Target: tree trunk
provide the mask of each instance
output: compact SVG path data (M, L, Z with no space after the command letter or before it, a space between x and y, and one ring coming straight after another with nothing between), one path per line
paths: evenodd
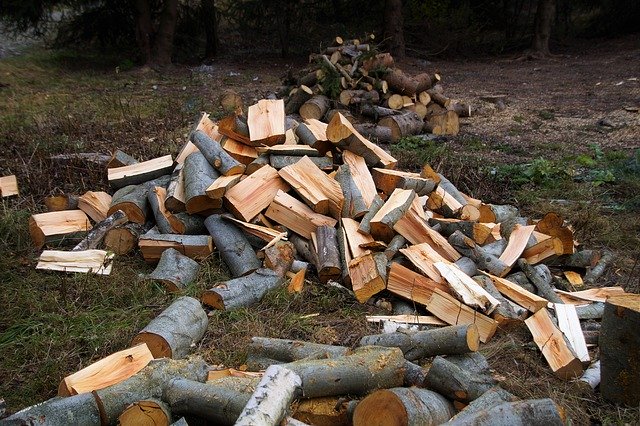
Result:
M136 13L136 41L141 54L142 63L147 64L151 62L152 27L151 16L151 11L149 3L149 0L136 0L135 3Z
M533 42L532 47L534 52L545 56L550 54L549 47L549 43L555 12L556 0L539 0L536 12Z
M156 34L152 51L152 62L157 65L170 65L173 51L173 42L177 19L178 0L165 0L164 3L161 14L158 30Z
M217 55L218 51L217 22L216 15L215 0L202 0L201 5L201 15L204 26L206 39L205 60L211 60Z
M405 46L403 30L403 15L402 0L385 0L385 7L384 17L385 25L385 39L388 39L389 51L395 59L402 60L405 56Z

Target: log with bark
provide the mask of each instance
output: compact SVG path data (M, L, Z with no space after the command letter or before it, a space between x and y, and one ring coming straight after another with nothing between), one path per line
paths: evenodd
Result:
M436 391L450 399L467 403L479 397L494 386L497 383L489 376L462 368L442 357L437 356L433 361L425 379L425 387Z
M45 245L75 244L83 238L87 231L91 229L91 225L88 216L81 210L67 210L36 214L32 215L29 220L29 230L32 242L37 249L41 249Z
M461 231L456 231L448 237L448 242L461 254L472 259L477 264L478 268L500 277L504 276L509 272L511 268L497 257L490 253L483 247L476 244L474 240L466 236Z
M190 154L185 160L183 168L185 207L188 214L205 214L210 213L222 207L222 200L217 200L209 197L206 192L207 189L220 175L200 151Z
M309 359L336 358L350 354L349 348L341 346L336 346L302 341L261 337L253 337L248 348L247 365L250 370L262 370L273 364L280 364L287 363L307 358Z
M116 227L124 224L128 222L128 218L124 212L120 210L118 210L97 224L89 230L85 238L76 245L71 251L82 251L97 248L102 242L108 232Z
M336 228L323 225L318 227L315 234L316 238L316 249L318 258L317 273L321 283L325 284L330 280L337 280L341 275L341 267L337 241L337 233Z
M165 175L158 178L139 185L128 185L116 191L112 197L111 207L109 208L108 215L113 214L116 210L121 210L125 212L130 221L135 223L144 224L149 213L147 194L150 189L154 187L163 187L167 186L170 180L170 175Z
M393 115L382 118L379 122L380 125L391 129L391 142L395 142L404 137L418 134L422 132L424 122L416 112L409 111L399 115Z
M184 296L177 299L166 309L155 318L133 338L132 345L146 343L155 358L165 357L177 359L182 358L189 354L193 346L203 337L208 325L208 317L198 300L188 296Z
M245 234L232 223L223 219L221 215L215 215L208 216L205 221L205 225L212 237L214 243L220 254L221 258L229 269L232 277L238 277L250 274L261 266L261 264L251 246Z
M165 201L165 205L169 211L176 213L185 211L184 179L183 170L184 165L181 163L176 166L171 175L169 183L167 187L167 192Z
M171 154L150 160L126 166L108 169L108 180L110 185L116 189L131 185L138 185L171 173L174 167L174 163Z
M241 174L245 172L245 166L232 157L223 149L218 141L214 140L202 131L198 130L190 134L190 139L198 148L200 152L211 166L217 170L221 174L226 176L230 175Z
M202 294L202 303L215 309L224 310L229 310L250 305L259 302L264 296L268 292L279 287L284 284L285 280L271 269L259 268L248 275L222 282L217 283L211 288Z
M330 102L329 98L323 95L316 95L307 101L300 107L299 112L300 116L304 119L312 119L321 120L330 108Z
M144 224L140 224L131 222L116 227L107 231L103 240L106 248L118 255L123 255L128 253L135 249L138 245L139 238L153 227L153 222L149 221Z
M138 163L138 160L126 153L118 149L112 154L111 158L107 164L107 168L114 168L119 167L126 166Z
M47 211L50 212L68 210L74 210L78 208L78 202L79 196L72 194L63 194L47 197L44 199L44 203L47 208Z
M468 416L463 416L446 423L446 425L457 426L507 426L520 425L561 426L565 424L565 419L564 412L552 399L547 398L543 399L535 399L521 401L505 402L495 406L479 410Z
M199 263L182 254L173 248L169 248L163 252L157 265L153 272L145 277L147 279L160 282L169 292L178 293L184 290L186 286L196 279L199 269Z
M339 183L344 198L343 205L342 217L359 218L365 215L369 209L352 173L349 164L344 164L339 167L334 179Z
M111 204L112 198L108 193L101 191L98 192L88 191L78 198L78 208L83 211L95 222L99 222L103 220L107 217L107 213Z
M206 259L213 251L212 236L198 235L188 235L162 234L149 231L138 239L138 247L140 248L142 255L146 262L153 263L157 263L164 251L170 248L174 248L182 254L196 260Z

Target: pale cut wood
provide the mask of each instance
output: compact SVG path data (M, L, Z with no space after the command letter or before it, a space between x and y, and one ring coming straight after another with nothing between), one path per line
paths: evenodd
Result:
M370 253L371 251L362 247L363 245L374 242L374 240L370 235L359 232L358 231L359 226L357 221L349 218L342 218L341 222L352 259L360 257Z
M83 211L79 210L68 210L62 211L35 214L30 217L29 222L29 230L33 244L38 249L42 248L45 244L50 244L62 242L65 240L71 241L78 239L78 235L84 235L91 227L89 219Z
M99 222L103 220L108 216L107 213L111 205L112 197L108 193L100 191L98 192L88 191L78 198L78 208L83 211L95 222Z
M261 144L272 146L284 142L285 138L285 109L283 100L271 100L263 99L248 108L247 125L248 123L251 144L255 146Z
M78 208L78 196L73 194L62 194L48 197L44 198L44 203L47 208L47 211L50 212L66 210L73 210Z
M93 249L94 250L72 251L44 250L40 256L35 269L44 270L80 273L90 273L100 275L109 275L112 269L112 261L114 254L110 254L106 251Z
M205 191L207 196L213 199L222 199L226 192L230 189L241 180L242 175L233 175L229 176L220 176L215 180L211 184Z
M440 262L448 263L448 260L443 257L438 253L427 243L421 243L423 244L412 245L406 248L400 249L400 252L405 255L414 266L429 278L439 283L445 283L444 279L438 270L435 266L435 263Z
M183 164L179 163L175 168L171 175L169 183L167 187L167 193L165 201L165 205L169 211L174 213L183 212L186 210L185 202L184 185Z
M442 326L448 325L446 323L434 316L409 314L398 314L396 315L369 315L365 316L366 321L375 323L388 322L410 325L419 325Z
M428 195L435 189L436 183L430 179L423 178L417 173L387 169L373 168L371 174L375 187L386 194L391 194L397 188L409 190L410 189L414 190L418 196Z
M234 159L238 162L244 165L247 165L254 161L259 155L255 147L250 146L231 138L224 135L220 141L220 146Z
M118 418L119 426L169 426L173 426L171 413L169 408L166 403L158 399L148 399L134 402L123 411Z
M304 122L299 124L295 131L296 136L298 137L300 142L310 146L317 150L322 156L332 149L332 144L327 140L326 132L327 124L313 118L307 118Z
M554 324L550 317L548 310L546 308L540 310L526 320L525 323L529 329L536 344L540 349L552 370L558 377L564 380L568 380L579 376L584 372L580 361L571 350L565 341L562 333Z
M507 247L499 258L502 262L511 267L522 254L526 247L530 237L536 225L523 226L516 224L509 237Z
M223 214L222 219L228 220L232 222L239 227L245 232L256 237L257 237L266 242L270 242L275 239L287 241L287 233L278 231L274 229L264 226L238 220L232 217Z
M556 289L555 292L561 295L571 298L589 302L606 302L608 298L615 296L623 296L627 294L623 288L618 286L614 286L612 287L605 287L595 288L574 292L568 292Z
M365 161L364 158L348 150L342 152L342 156L344 164L348 164L355 184L358 188L368 209L370 207L377 195L377 191L374 181Z
M353 291L357 300L361 303L365 303L372 296L382 291L386 288L386 266L387 260L385 255L381 253L370 254L370 253L353 259L349 264L349 274Z
M478 309L486 314L491 314L499 304L501 303L480 286L470 277L462 272L457 266L443 262L435 262L433 265L447 282L453 292L461 301L467 305Z
M104 246L116 254L121 255L127 254L137 247L140 236L146 233L153 227L153 223L150 221L142 224L131 222L116 227L107 231L104 237Z
M177 359L186 357L195 345L203 337L208 325L208 316L197 299L187 296L181 296L155 318L132 339L131 346L145 342L155 359L164 357Z
M248 222L253 219L269 205L279 191L287 192L290 188L288 184L283 180L275 169L269 166L264 166L228 190L224 197L225 205L237 218Z
M280 277L285 277L292 268L293 263L295 260L295 247L291 242L277 240L268 244L262 251L264 258L264 267L271 269ZM333 249L337 252L337 248L334 243ZM319 266L317 269L321 269Z
M466 324L476 324L481 342L486 343L496 332L498 323L494 320L484 315L477 312L456 300L454 297L444 292L439 289L435 288L429 300L425 306L427 310L445 322L451 325Z
M584 365L588 365L590 362L590 358L584 336L576 310L575 306L567 304L561 304L555 303L553 306L558 323L558 328L563 332L577 357Z
M584 284L582 277L577 272L571 271L563 271L564 276L574 289L579 288L583 288Z
M392 293L418 304L425 305L427 304L435 288L437 288L446 293L450 292L449 288L446 284L437 282L405 267L394 261L389 270L387 282L387 290Z
M10 175L8 176L4 176L0 177L0 197L8 197L12 196L19 195L17 179L15 175Z
M320 120L328 111L330 106L330 102L329 98L323 95L315 95L301 106L299 112L300 116L306 120L311 119L315 119Z
M70 396L94 391L118 383L127 379L135 374L143 368L154 358L152 354L145 343L114 353L62 379L58 388L58 396Z
M562 242L559 238L551 237L540 241L536 244L524 250L521 255L528 263L534 265L542 262L548 259L562 255L563 251L563 246Z
M127 166L108 169L108 182L114 188L121 188L128 185L137 185L160 177L169 173L173 170L174 164L171 154Z
M177 250L181 253L193 259L201 260L209 256L213 251L212 240L210 236L202 235L186 235L164 234L147 233L139 238L138 245L146 262L153 263L158 262L163 252L169 248L173 248Z
M395 236L394 225L406 214L416 197L415 191L411 190L395 189L384 204L370 221L370 233L374 238L388 242Z
M221 119L218 123L218 133L250 146L255 146L260 145L251 142L245 116L240 115L231 115ZM211 138L215 140L217 138Z
M519 305L534 313L546 307L548 303L546 299L528 291L523 287L512 282L505 278L495 276L488 273L483 273L492 280L497 290L506 297L512 300Z
M294 164L281 169L278 173L300 196L316 213L325 214L329 214L338 220L341 216L344 199L339 183L335 180L331 178L316 166L309 158L305 156L301 160Z
M282 225L305 238L310 239L312 234L316 232L318 226L325 225L332 227L336 225L337 221L329 216L322 215L311 210L308 206L281 190L279 190L271 202L265 214L265 216Z
M575 248L573 236L573 231L569 227L564 225L564 221L562 217L556 213L552 212L548 212L536 225L536 231L558 238L562 241L563 249L563 254L571 255L575 252Z

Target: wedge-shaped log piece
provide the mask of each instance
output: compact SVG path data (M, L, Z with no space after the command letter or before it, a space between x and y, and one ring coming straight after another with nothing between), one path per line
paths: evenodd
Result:
M79 210L67 210L65 211L51 212L32 215L29 220L29 230L33 244L38 249L42 248L45 244L59 244L65 242L78 242L91 227L89 219L83 211Z
M208 196L213 199L222 199L226 192L230 189L241 180L241 175L233 175L229 176L220 176L215 180L211 184L205 191Z
M341 217L342 209L344 198L342 191L338 182L330 177L316 166L309 158L305 156L298 162L290 166L281 169L278 173L300 196L315 212L322 214L328 214L337 219Z
M327 140L326 132L327 124L322 122L317 119L310 118L299 124L295 131L295 135L298 137L299 141L317 150L322 156L332 149L332 143Z
M290 241L282 241L276 240L275 242L268 244L266 248L263 250L264 256L264 266L274 271L278 275L284 278L292 267L295 258L295 247ZM334 246L336 252L338 248Z
M462 272L457 266L443 262L435 262L434 266L449 285L452 291L462 302L471 307L477 308L484 313L489 314L501 303L480 286L470 277Z
M223 136L220 141L220 146L234 159L245 166L249 164L255 160L259 155L255 147L249 146L243 143L229 137ZM246 167L245 170L246 173Z
M497 321L477 312L456 300L454 297L438 289L435 288L428 302L425 306L427 310L442 320L451 325L466 324L475 324L478 328L479 337L481 342L485 343L494 335L497 328Z
M348 165L354 182L363 198L368 209L378 195L375 184L375 183L364 159L364 158L348 150L342 153L344 164Z
M112 197L111 207L109 208L108 215L113 214L116 210L121 210L125 212L130 221L135 223L144 224L149 213L148 199L147 196L152 187L166 187L170 181L170 175L165 175L157 179L138 185L128 185L116 191Z
M179 163L175 168L171 175L169 183L167 187L167 192L165 202L167 209L174 213L186 211L185 203L184 184L183 163Z
M277 365L273 365L267 368L250 399L239 416L235 424L238 426L251 426L255 425L274 426L279 425L286 415L292 401L298 397L301 392L301 378L295 373L285 367Z
M223 282L217 283L210 289L205 291L202 296L202 303L215 309L224 310L230 310L251 305L260 301L267 292L281 286L285 280L274 271L270 269L262 268L256 270L251 274Z
M285 139L285 109L283 100L271 100L263 99L248 108L247 125L248 123L251 144L255 146L262 144L270 146L282 143Z
M406 214L416 197L415 191L411 190L396 189L389 197L385 203L370 221L370 226L371 234L374 238L388 242L395 236L394 225Z
M562 242L559 238L553 237L541 241L523 251L521 255L528 263L534 265L559 256L563 254L563 246Z
M409 190L410 189L414 190L418 196L429 195L435 188L436 184L433 180L420 177L418 173L409 172L377 168L373 168L371 174L375 183L375 187L386 194L391 194L397 188Z
M275 239L282 240L287 240L286 233L278 231L274 229L264 226L258 225L251 223L241 221L227 215L223 215L222 218L229 221L233 222L237 226L245 232L258 238L268 243Z
M61 382L58 388L58 396L70 396L94 391L118 383L127 379L135 374L147 365L154 357L145 343L114 353L64 378Z
M581 328L580 323L575 306L568 304L553 304L555 315L558 321L558 327L566 337L573 351L580 360L586 367L590 362L590 358L585 340L585 337Z
M203 132L199 130L197 130L190 134L190 139L198 148L202 155L206 158L207 162L221 174L226 176L229 175L242 174L245 170L245 166L230 155L224 150L218 141L213 139Z
M280 224L307 239L311 239L311 235L316 232L318 226L327 225L331 227L335 227L337 221L331 217L316 213L305 204L294 198L283 191L278 191L266 212L265 216Z
M280 190L286 192L289 190L289 185L281 178L276 170L269 166L264 166L228 190L224 197L225 205L237 218L248 222L254 218L264 209L269 205Z
M348 394L363 395L377 389L401 386L403 382L405 360L400 350L396 348L386 348L371 346L358 348L348 355L335 358L323 359L304 359L282 365L298 374L302 380L303 398L309 398Z
M500 303L492 313L492 317L498 322L500 326L506 326L514 323L518 323L529 315L525 308L506 298L499 292L491 279L485 275L478 275L473 276L473 280L485 290L500 302Z
M523 226L516 224L509 237L507 246L499 259L509 266L513 266L516 261L522 254L525 249L536 225Z
M272 338L260 337L253 337L248 348L247 365L250 370L265 370L269 365L287 363L307 358L311 359L332 358L344 356L351 352L347 347L313 343L304 341Z
M405 267L394 261L389 270L387 285L387 290L394 294L416 303L423 305L427 304L435 288L437 288L446 293L450 292L449 288L446 284L437 282Z
M453 404L441 395L431 390L412 387L410 388L396 388L379 390L367 396L356 406L353 416L353 426L381 425L439 425L448 421L455 412Z
M382 291L386 288L386 265L387 261L386 256L382 253L377 253L373 254L366 254L350 261L349 266L349 274L353 291L357 300L361 303L365 303L370 297Z
M110 185L114 188L121 188L130 185L137 185L160 177L167 174L171 173L174 167L174 163L170 154L165 156L127 166L108 169L108 180Z
M359 225L357 221L347 218L342 218L341 220L346 240L350 253L352 259L360 257L372 252L362 246L374 242L374 239L368 234L359 232Z
M470 415L464 415L444 424L448 426L498 426L531 425L560 426L564 425L566 420L562 410L554 401L549 398L543 399L535 399L520 401L506 402L490 407L479 410ZM465 410L460 413L463 414Z
M232 276L237 277L249 274L262 266L247 238L243 232L231 222L224 220L221 215L211 215L205 221L205 225L212 237L215 245L218 250L223 261L229 269Z
M166 403L158 399L149 399L135 402L127 407L118 418L118 422L120 426L135 426L143 424L164 425L173 425L171 412Z
M139 162L133 157L118 149L112 155L107 165L107 168L112 168L125 166L135 164Z
M534 341L540 349L552 370L558 377L564 380L572 379L581 375L583 370L580 360L574 354L566 342L561 331L555 326L546 308L540 310L526 320L525 323L529 329L533 337Z
M83 211L95 222L99 222L105 219L108 215L107 213L111 204L112 198L108 193L100 191L100 192L87 191L87 192L78 198L78 208Z
M173 248L177 250L182 254L193 259L201 260L209 256L213 251L212 237L203 235L185 235L163 234L147 233L139 238L138 245L146 262L153 263L158 262L163 252L169 248Z
M553 212L548 212L536 225L535 230L553 237L559 238L562 242L563 250L563 254L572 255L575 251L575 247L573 235L573 231L569 227L564 225L564 221L561 216Z
M112 269L112 260L115 254L106 251L93 249L94 250L72 251L44 250L40 256L35 269L44 270L81 273L90 273L100 275L109 275Z
M155 318L133 338L132 345L146 343L155 358L167 357L176 359L183 358L188 355L192 347L203 337L208 325L208 317L198 300L186 295L175 300L171 305Z
M479 209L480 211L480 217L479 222L486 223L501 223L511 218L520 216L519 210L516 207L508 205L482 204Z
M397 160L381 148L369 141L360 134L347 119L343 114L337 112L333 117L329 123L326 131L328 139L343 150L348 150L363 157L369 167L380 166L384 168L396 168Z
M462 354L477 351L479 346L479 336L477 326L473 324L465 324L424 331L410 332L398 332L364 336L359 342L360 346L372 345L390 347L397 347L402 350L406 359L412 361L439 355L445 355Z
M160 260L154 271L145 278L160 282L170 292L175 293L183 291L185 287L196 279L199 268L199 263L181 254L173 248L169 248L162 253Z
M427 243L422 243L424 244L412 245L404 249L400 249L400 252L405 255L414 266L424 274L435 282L444 284L445 280L435 266L435 263L440 262L448 262L440 255Z

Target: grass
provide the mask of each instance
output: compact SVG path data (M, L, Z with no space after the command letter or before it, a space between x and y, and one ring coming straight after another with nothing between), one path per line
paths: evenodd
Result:
M11 412L53 396L62 377L129 344L131 338L174 298L139 276L152 270L137 254L117 258L112 275L105 277L35 272L37 252L31 248L27 227L29 215L43 210L43 197L55 193L107 189L103 168L79 162L55 163L49 156L69 152L109 152L119 148L141 159L177 152L184 142L190 126L200 109L217 116L216 98L225 87L224 81L239 84L227 74L233 63L211 77L179 68L160 74L132 68L118 57L82 56L65 52L35 51L25 56L0 60L0 81L10 86L0 89L0 136L4 149L0 153L0 175L17 174L22 196L0 201L0 277L3 287L0 297L0 392ZM474 135L425 141L419 138L407 138L392 147L402 169L418 171L425 161L444 174L463 191L489 202L517 204L525 214L535 218L550 210L557 210L574 225L579 240L590 247L613 247L619 260L604 282L616 282L631 291L640 292L640 272L632 267L640 255L638 212L640 208L640 154L592 149L575 157L544 159L524 146ZM339 290L307 280L303 293L292 295L283 290L274 291L252 308L210 313L210 327L196 350L210 363L239 367L245 360L247 344L254 335L300 339L351 346L363 335L376 330L363 319L365 313L381 312L372 306L359 304ZM553 378L540 354L529 346L530 338L526 331L518 330L503 334L482 348L497 372L505 377L504 387L522 397L551 397L568 409L574 424L585 424L591 420L616 424L637 422L637 411L614 408L593 395ZM215 253L203 263L197 280L186 291L194 297L229 275ZM249 101L260 94L254 83L234 87ZM268 76L259 79L272 89L276 87L278 77ZM514 132L521 134L524 119L514 115Z

